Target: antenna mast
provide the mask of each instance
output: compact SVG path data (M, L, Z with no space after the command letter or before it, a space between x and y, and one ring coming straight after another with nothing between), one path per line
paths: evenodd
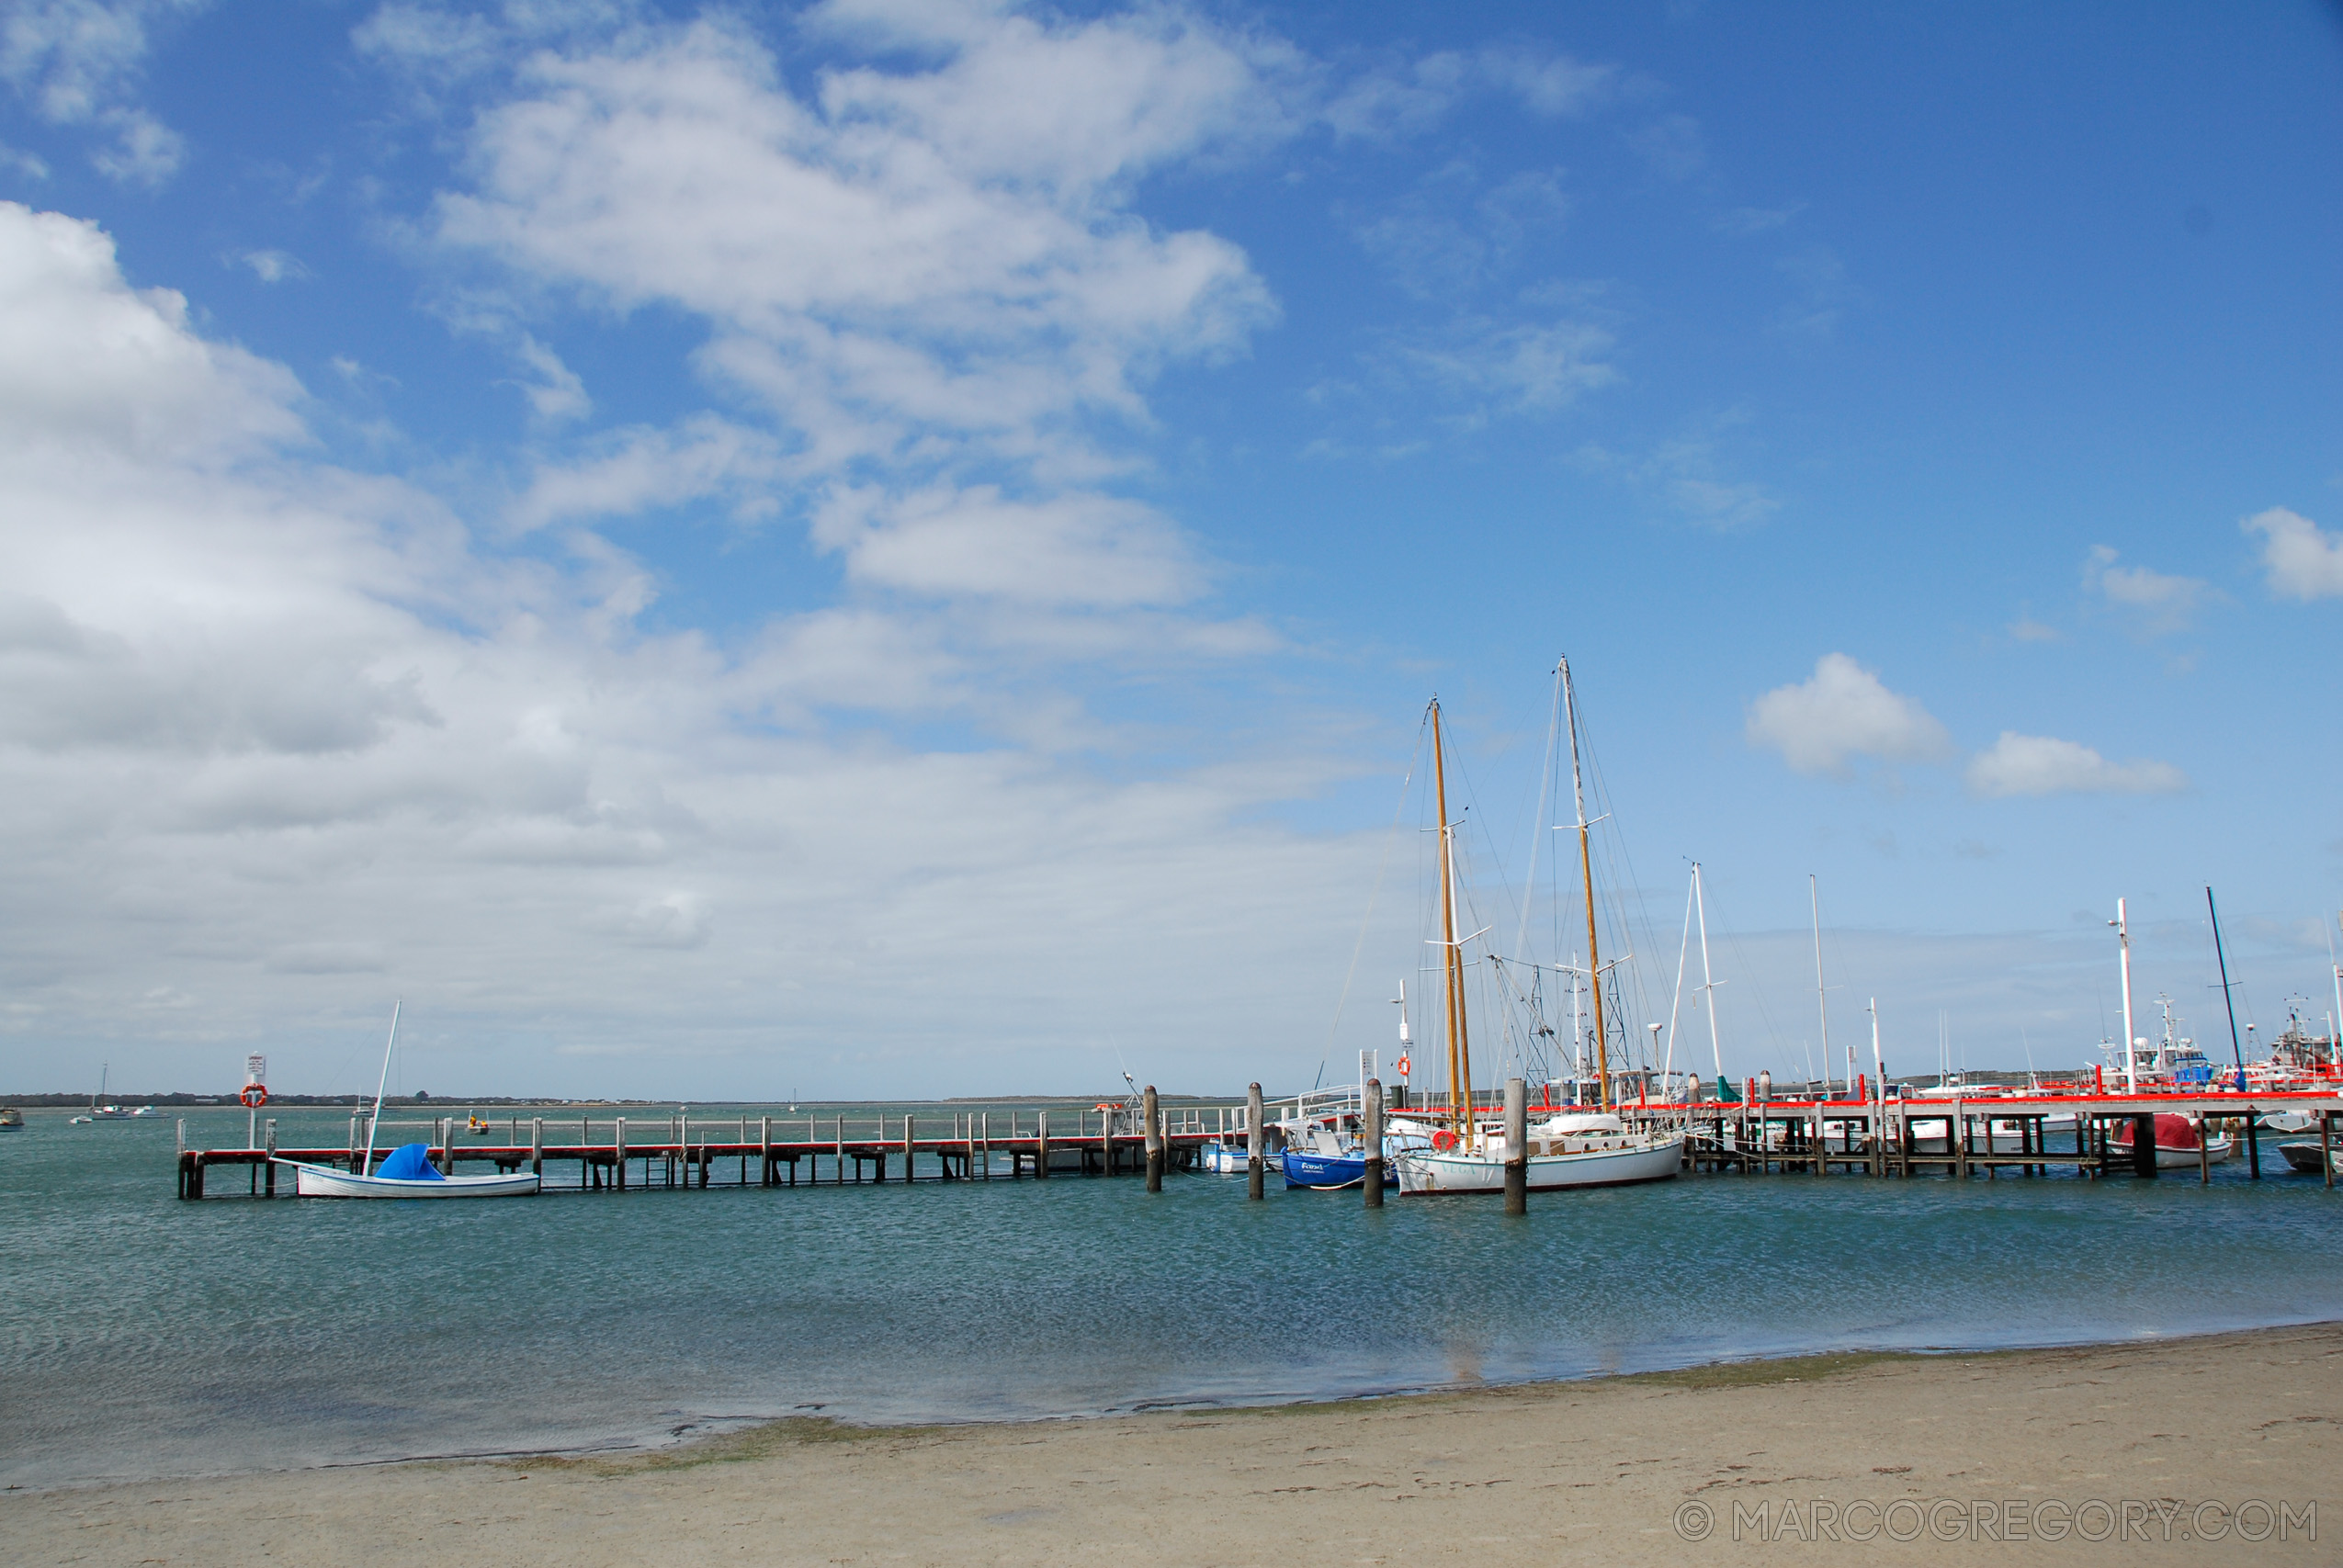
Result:
M1440 824L1444 997L1449 1054L1449 1106L1451 1125L1462 1144L1469 1144L1472 1125L1468 1033L1464 1009L1463 968L1456 923L1453 830L1445 810L1444 760L1440 704L1435 696L1431 705L1434 745L1436 808Z
M1566 656L1558 663L1570 742L1576 826L1579 840L1589 944L1589 972L1590 976L1597 1054L1598 1110L1608 1110L1610 1087L1607 1059L1607 1038L1590 866L1590 824L1586 815L1573 685Z

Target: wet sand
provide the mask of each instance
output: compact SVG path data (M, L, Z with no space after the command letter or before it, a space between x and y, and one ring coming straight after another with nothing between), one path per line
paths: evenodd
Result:
M10 1562L247 1565L324 1561L451 1568L468 1564L943 1563L1092 1564L1135 1555L1192 1564L1426 1562L1602 1564L1704 1560L1801 1562L2317 1562L2343 1557L2343 1324L2117 1346L1985 1355L1823 1357L1590 1382L1238 1411L1172 1412L1080 1421L903 1430L794 1420L669 1450L622 1456L416 1463L0 1495L0 1541Z

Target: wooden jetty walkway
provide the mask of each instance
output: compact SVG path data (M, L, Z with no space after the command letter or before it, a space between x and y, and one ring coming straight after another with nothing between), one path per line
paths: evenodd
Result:
M546 1192L1007 1179L1147 1173L1153 1186L1166 1170L1193 1169L1211 1145L1244 1145L1250 1117L1247 1104L1160 1106L1150 1089L1145 1109L1058 1110L823 1117L505 1118L505 1139L467 1141L461 1120L381 1124L377 1155L402 1142L423 1142L444 1174L465 1163L538 1173ZM1634 1128L1684 1132L1684 1172L1725 1175L2040 1176L2063 1167L2088 1178L2158 1176L2153 1122L2157 1114L2182 1114L2201 1128L2196 1176L2211 1181L2210 1137L2234 1129L2252 1179L2260 1179L2259 1145L2267 1117L2290 1111L2314 1120L2329 1189L2343 1154L2343 1096L2325 1088L2300 1092L2258 1093L2194 1089L2166 1092L1771 1099L1690 1105L1629 1102L1612 1108ZM366 1157L365 1120L353 1115L345 1145L280 1148L273 1118L257 1147L190 1149L179 1122L178 1196L200 1200L221 1168L244 1169L251 1196L277 1196L281 1160L356 1170ZM1326 1092L1267 1107L1263 1117L1351 1122L1337 1096ZM1394 1115L1437 1118L1443 1108L1424 1105Z
M1769 1100L1659 1109L1658 1116L1685 1126L1687 1168L1717 1172L1828 1175L1832 1169L1883 1178L1942 1173L1964 1179L1980 1171L1989 1179L2004 1169L2031 1177L2065 1166L2088 1177L2158 1175L2154 1122L2158 1114L2183 1116L2198 1127L2196 1175L2210 1182L2212 1138L2231 1131L2244 1143L2249 1177L2260 1179L2259 1147L2267 1117L2287 1112L2313 1118L2325 1153L2326 1184L2333 1188L2343 1104L2336 1089L2293 1093L2264 1093L2191 1089L2173 1092L1971 1095L1828 1100ZM1627 1107L1628 1119L1651 1119L1651 1108Z
M534 1171L546 1193L721 1186L792 1187L798 1185L1036 1179L1053 1176L1143 1174L1147 1168L1150 1134L1125 1111L1041 1111L928 1115L695 1117L681 1112L663 1118L504 1118L504 1141L489 1134L467 1142L461 1117L424 1123L382 1122L376 1158L402 1142L424 1142L434 1165L451 1175L459 1164L493 1165L500 1172ZM189 1149L179 1122L178 1196L201 1199L222 1168L247 1170L251 1193L276 1196L281 1160L357 1170L366 1156L365 1120L353 1116L346 1145L279 1147L274 1118L255 1148ZM1164 1108L1156 1135L1167 1168L1188 1168L1205 1145L1233 1134L1243 1108Z

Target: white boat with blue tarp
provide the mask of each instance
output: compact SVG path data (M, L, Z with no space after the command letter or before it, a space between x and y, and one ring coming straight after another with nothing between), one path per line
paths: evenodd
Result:
M277 1160L295 1170L297 1193L301 1196L344 1198L447 1199L532 1195L539 1190L539 1177L532 1171L475 1176L452 1176L442 1173L432 1162L428 1146L421 1143L403 1145L386 1156L373 1170L345 1171L300 1161Z
M300 1196L368 1199L447 1199L534 1195L539 1190L540 1178L536 1172L501 1172L497 1175L458 1177L443 1172L433 1162L427 1144L407 1144L390 1152L377 1168L374 1150L400 1014L400 1004L395 1005L364 1157L354 1170L345 1171L327 1166L272 1157L272 1164L291 1167Z

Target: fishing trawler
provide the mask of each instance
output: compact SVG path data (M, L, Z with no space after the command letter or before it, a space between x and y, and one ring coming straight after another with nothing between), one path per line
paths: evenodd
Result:
M1556 667L1557 692L1567 721L1583 886L1598 1064L1596 1106L1549 1117L1526 1134L1526 1186L1531 1191L1615 1186L1667 1179L1678 1174L1682 1163L1682 1131L1654 1133L1632 1130L1611 1108L1612 1080L1590 846L1574 692L1566 658ZM1394 1159L1402 1195L1503 1191L1506 1165L1514 1156L1502 1130L1474 1107L1468 1021L1466 1001L1464 946L1470 937L1459 937L1454 831L1447 808L1441 705L1435 697L1429 708L1439 841L1439 892L1443 1017L1449 1065L1447 1113L1436 1121L1428 1146L1406 1149Z

